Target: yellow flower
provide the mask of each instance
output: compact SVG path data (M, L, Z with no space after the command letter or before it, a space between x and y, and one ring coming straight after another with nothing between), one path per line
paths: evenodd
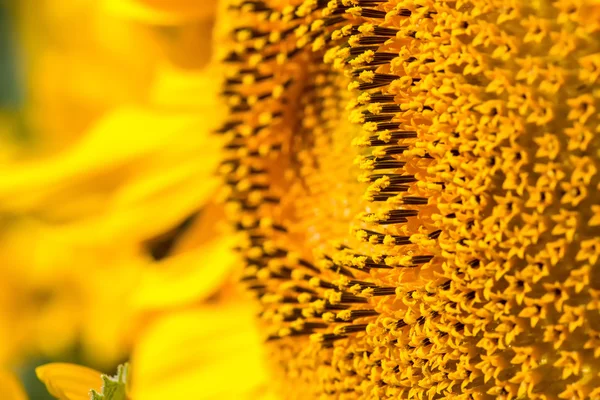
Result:
M598 79L600 20L595 18L596 3L582 0L499 1L369 0L244 1L228 0L222 25L230 27L218 40L224 53L224 92L231 116L220 131L229 141L222 171L229 189L229 216L246 237L241 245L246 264L242 279L263 305L260 317L280 392L303 398L588 398L600 390L600 361L583 345L598 335L600 317L593 305L598 295L598 169L600 154L599 128L600 83ZM549 289L560 302L556 306L544 303Z
M160 140L150 149L150 167L112 192L90 210L42 211L62 223L51 235L72 245L122 251L125 261L140 259L136 246L151 245L160 259L164 245L172 256L150 266L140 260L142 281L132 297L139 318L132 358L132 398L137 399L170 398L260 398L276 388L286 398L594 398L600 391L600 362L591 348L600 335L598 308L598 201L600 146L598 135L600 21L593 18L596 5L584 0L536 1L334 0L297 2L225 0L223 19L217 23L217 42L224 55L224 88L230 117L218 132L224 136L226 153L219 168L227 187L227 214L242 235L239 246L245 264L239 280L257 297L259 310L227 291L215 290L229 273L205 269L236 263L227 252L229 238L172 244L173 225L206 202L212 190L197 188L190 179L205 179L200 168L181 166ZM37 196L24 203L0 196L8 211L36 210L61 191L42 182L77 181L74 164L93 170L94 163L73 156L45 171L33 168L29 179L8 181L6 193L30 193L34 187ZM108 9L161 25L185 24L203 15L195 1L128 0L121 3L107 1ZM258 313L274 378L269 378L262 369L260 339L251 322ZM80 379L59 374L41 378L60 396ZM151 167L165 152L167 169ZM209 225L201 219L190 233L197 234ZM163 69L165 82L174 82L170 67ZM156 220L146 219L174 209L180 211ZM167 208L166 192L176 205ZM189 267L196 258L203 266Z

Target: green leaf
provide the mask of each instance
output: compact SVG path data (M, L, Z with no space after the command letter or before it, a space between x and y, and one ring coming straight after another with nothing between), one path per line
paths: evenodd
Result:
M118 366L117 375L113 377L106 375L101 376L103 382L102 389L102 393L99 393L93 389L90 393L90 400L127 400L127 396L126 391L128 375L128 364Z

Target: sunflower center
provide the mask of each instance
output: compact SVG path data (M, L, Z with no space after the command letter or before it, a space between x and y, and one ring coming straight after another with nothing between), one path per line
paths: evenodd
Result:
M300 395L431 398L458 395L520 396L563 391L563 398L576 383L584 395L593 392L589 383L598 362L577 343L598 337L596 322L586 322L589 308L600 296L591 280L598 257L598 223L590 214L599 208L591 204L588 188L598 189L597 154L591 155L591 130L597 129L598 43L589 39L598 28L579 26L577 3L460 1L309 0L285 7L271 2L243 1L236 5L238 22L254 27L236 42L228 59L235 65L225 94L245 106L236 110L224 132L232 135L235 154L225 172L232 187L233 219L249 234L243 250L247 263L243 278L265 306L261 314L273 353L271 357L286 380L302 382ZM563 344L568 336L577 341L557 351L557 337ZM562 374L564 382L544 381ZM560 326L568 322L570 335Z

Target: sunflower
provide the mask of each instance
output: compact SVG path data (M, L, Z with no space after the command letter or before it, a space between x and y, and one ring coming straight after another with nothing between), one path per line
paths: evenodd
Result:
M239 280L259 301L259 320L273 377L268 383L285 398L331 398L600 399L600 275L599 128L597 110L600 98L600 24L597 1L441 0L225 0L215 34L225 73L222 94L228 104L229 118L218 132L227 142L220 169L225 181L228 218L243 237L237 247L245 262ZM205 354L215 337L178 329L202 320L193 310L170 310L154 325L133 355L132 370L139 368L137 398L159 393L176 398L184 396L168 384L202 390L204 376L193 354ZM236 333L251 325L247 319L207 313L209 331ZM246 380L253 369L230 375L222 352L209 358L219 361L217 387ZM170 372L161 391L143 391L159 380L161 364ZM253 344L231 336L231 347L249 350ZM202 397L225 395L210 385ZM260 398L258 393L242 392L230 398ZM186 344L169 347L181 337Z
M299 2L245 0L227 2L229 32L221 36L226 74L223 92L229 104L230 117L219 132L227 138L229 154L220 167L229 189L229 216L246 237L240 247L247 264L240 278L262 303L260 318L277 381L288 398L570 398L600 398L600 363L595 349L600 333L600 221L599 186L600 20L588 17L598 6L578 0L545 1L313 0Z

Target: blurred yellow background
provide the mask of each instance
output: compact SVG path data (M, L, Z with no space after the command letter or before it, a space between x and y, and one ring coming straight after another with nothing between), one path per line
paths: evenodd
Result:
M199 398L197 381L210 355L226 350L227 338L218 332L224 345L211 341L210 352L205 354L206 338L212 334L206 323L233 313L246 319L252 310L225 308L215 316L214 303L227 301L235 295L228 285L229 267L236 263L229 236L218 234L226 229L217 222L222 210L215 203L218 182L214 174L219 158L220 141L209 134L220 119L221 109L216 99L218 80L213 72L211 44L217 2L122 0L25 0L0 3L0 257L0 398L21 398L21 381L32 399L50 398L34 375L34 367L53 361L79 363L113 375L117 365L133 357L136 398ZM219 395L219 364L210 366L214 388L202 384L205 395ZM258 340L255 332L242 329L236 356L245 355L244 342ZM259 354L250 354L235 367L253 370ZM256 372L238 390L256 390ZM187 340L187 353L180 354L181 343Z

